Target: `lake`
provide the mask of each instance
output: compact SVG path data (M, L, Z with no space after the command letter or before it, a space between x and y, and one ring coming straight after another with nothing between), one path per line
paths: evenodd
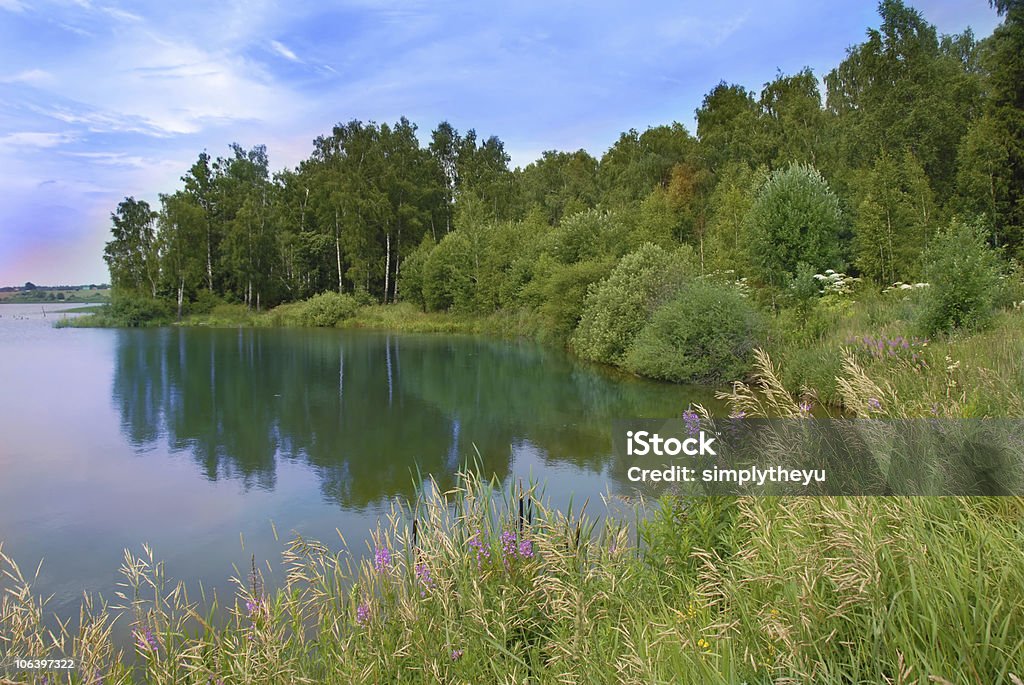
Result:
M230 593L229 577L247 569L253 554L273 585L283 541L295 531L339 549L339 531L355 551L364 550L368 532L387 514L392 498L413 494L416 472L433 476L441 487L453 485L458 468L477 453L486 473L507 482L543 480L552 505L624 491L623 474L612 456L611 421L618 418L678 416L691 402L714 404L710 390L644 381L575 360L565 353L529 344L470 337L333 330L172 328L145 330L53 328L56 306L0 305L0 542L29 575L43 559L37 590L53 597L49 610L76 617L83 590L97 591L112 600L124 549L152 545L171 578Z

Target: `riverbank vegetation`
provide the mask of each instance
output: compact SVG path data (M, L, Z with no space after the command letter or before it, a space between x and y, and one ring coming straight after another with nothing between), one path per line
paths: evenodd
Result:
M515 512L496 504L487 488L471 480L462 490L419 504L415 544L408 509L382 528L375 548L359 558L312 540L294 539L282 555L283 589L266 592L258 576L237 578L237 595L224 599L228 619L217 627L212 612L170 578L150 550L126 554L119 597L108 608L95 600L84 606L81 626L75 636L48 633L41 620L44 609L10 559L0 558L14 583L0 613L5 655L32 654L34 658L75 656L73 683L446 683L608 683L877 682L1018 683L1024 668L1024 625L1016 608L1024 601L1019 500L954 498L699 499L682 510L668 502L641 529L639 543L622 526L536 509L533 522L519 530ZM132 632L132 646L116 647L110 633L117 613ZM32 682L63 682L67 676L41 669ZM449 506L459 507L455 524L444 518Z
M501 141L439 124L422 147L414 124L403 118L394 125L351 121L316 139L312 155L296 167L271 174L266 148L232 145L230 154L213 160L205 151L183 177L183 188L161 197L158 209L132 197L117 206L105 254L116 296L109 310L74 325L161 325L176 321L200 325L379 326L402 329L479 332L524 336L569 348L582 357L673 382L722 383L749 374L755 347L769 348L798 378L828 383L839 357L834 331L841 327L849 338L877 337L882 327L932 341L999 327L1016 332L1024 296L1019 260L1024 256L1024 134L1020 121L1024 14L1016 5L995 3L1004 20L991 36L939 35L921 14L895 0L880 3L881 24L824 78L824 98L811 71L779 76L757 92L723 82L708 93L697 112L696 137L678 123L625 132L599 159L586 152L548 152L524 168L511 169Z
M44 604L12 560L0 554L7 592L0 601L0 655L32 654L34 658L75 656L77 669L70 682L231 683L523 682L718 683L1020 683L1024 667L1024 566L1017 563L1023 542L1021 498L695 498L683 503L670 495L656 503L614 501L617 515L594 520L583 510L548 510L538 489L502 489L467 473L445 493L429 483L381 523L367 552L296 538L282 552L282 587L267 589L257 560L235 579L236 594L213 605L171 580L151 550L126 554L116 598L110 606L86 597L78 632L48 631L43 622ZM760 357L753 386L737 385L727 396L732 414L806 416L779 380L770 359ZM846 404L872 416L879 393L889 416L913 415L917 407L902 405L899 393L883 394L851 358L839 378ZM115 621L132 636L126 648L113 639ZM940 413L955 414L957 407L942 405Z

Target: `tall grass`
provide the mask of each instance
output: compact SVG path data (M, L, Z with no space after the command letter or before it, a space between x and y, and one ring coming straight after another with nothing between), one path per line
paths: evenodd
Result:
M397 504L374 533L371 548L362 554L297 537L283 551L284 586L267 592L257 568L233 580L237 589L224 621L214 621L215 608L190 598L182 584L169 581L151 549L126 553L114 607L85 602L76 634L44 629L44 605L15 564L0 552L6 588L0 607L0 661L15 682L67 682L67 674L13 671L12 658L74 656L79 666L69 679L75 683L612 683L1011 683L1024 669L1024 536L1021 499L709 498L684 503L668 498L639 515L637 525L546 509L532 491L502 490L467 473L454 490L442 494L430 483L412 503ZM118 647L110 636L115 620L131 626L134 645Z

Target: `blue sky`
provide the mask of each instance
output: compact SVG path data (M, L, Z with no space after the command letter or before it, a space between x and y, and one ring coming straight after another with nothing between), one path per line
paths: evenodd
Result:
M109 279L101 255L109 230L109 214L126 194L156 202L158 193L171 191L201 150L224 155L230 142L268 145L272 168L291 167L309 153L313 138L350 119L393 121L403 114L419 125L421 143L440 120L502 138L516 165L526 165L546 149L586 149L599 157L624 130L678 121L694 130L694 111L705 93L722 80L757 89L776 75L809 66L821 77L878 21L875 2L772 0L737 0L717 6L706 2L575 2L457 3L444 1L248 2L209 3L193 0L131 4L108 0L0 0L0 285L104 282ZM913 3L943 33L958 33L969 25L982 38L999 23L986 0L924 1Z

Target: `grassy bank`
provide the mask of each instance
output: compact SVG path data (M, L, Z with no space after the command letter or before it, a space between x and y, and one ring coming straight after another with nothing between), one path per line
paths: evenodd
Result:
M1019 499L701 499L683 506L669 499L658 504L634 537L627 526L609 519L600 523L537 506L530 518L518 518L518 503L469 476L458 490L397 508L377 533L374 549L360 556L310 540L294 539L283 553L284 588L266 593L259 575L239 579L224 625L212 621L212 607L195 603L182 586L169 580L151 550L126 554L118 600L109 608L87 599L77 633L50 634L42 626L44 607L11 559L0 556L8 587L0 612L0 654L6 667L16 655L77 660L73 683L666 683L1017 683L1024 670L1024 566L1019 563L1024 507ZM110 639L114 620L130 623L135 645L122 650ZM36 672L28 682L66 682L64 674Z
M365 552L294 538L282 553L283 588L266 590L259 572L233 579L238 591L225 607L198 601L169 578L151 550L126 554L115 602L108 607L86 597L78 630L51 633L43 626L44 605L14 561L0 554L5 592L0 603L0 664L20 656L77 659L73 683L611 683L1020 683L1024 667L1024 580L1024 498L699 498L624 505L634 515L593 520L578 511L548 510L534 492L508 491L465 473L450 493L427 486L410 502L396 502ZM754 386L737 385L727 398L734 414L798 416L803 411L762 355ZM878 391L855 360L847 359L837 382L845 404L873 411L870 400ZM131 628L134 644L124 650L111 638L116 620ZM897 417L910 410L896 395L885 411ZM55 673L35 672L35 682L65 682ZM956 400L951 398L939 412L953 414ZM25 672L8 672L15 682L25 682ZM212 619L220 608L228 619Z

